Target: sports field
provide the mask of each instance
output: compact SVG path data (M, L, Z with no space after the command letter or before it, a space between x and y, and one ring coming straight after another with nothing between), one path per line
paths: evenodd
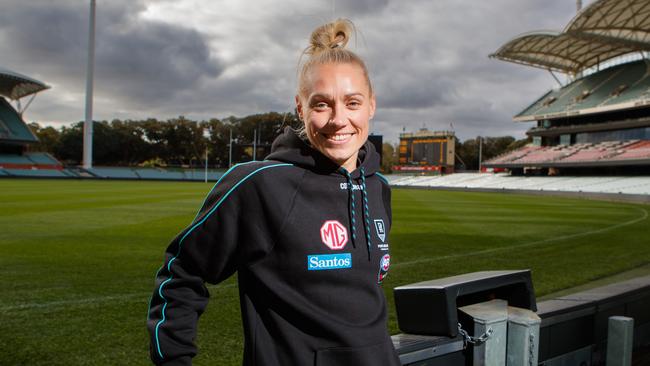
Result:
M164 249L171 238L191 221L211 185L200 183L44 180L5 180L0 180L0 365L135 365L148 363L148 341L145 320L155 272L161 264ZM394 226L390 236L392 263L390 274L384 285L391 306L390 332L398 333L392 302L392 288L403 284L479 270L531 268L537 296L577 285L650 263L649 206L574 199L505 194L394 189L393 194ZM196 364L239 365L242 341L236 282L232 279L210 288L212 299L200 323L198 339L200 354L196 359Z

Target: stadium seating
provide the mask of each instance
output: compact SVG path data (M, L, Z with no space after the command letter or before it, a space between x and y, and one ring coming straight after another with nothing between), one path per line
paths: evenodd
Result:
M205 172L201 170L163 169L165 168L139 168L117 167L96 167L87 170L96 177L111 179L133 179L156 180L182 180L201 181L205 179ZM218 171L208 170L208 180L215 181L219 179L224 172ZM79 177L79 174L74 175Z
M37 142L36 138L32 133L12 106L2 97L0 97L0 140L10 140L14 142L18 141L23 142Z
M26 156L22 155L17 155L1 154L0 157L0 166L3 166L3 164L22 165L32 165L35 163Z
M505 173L492 174L478 173L456 173L456 174L437 176L387 176L392 185L397 187L404 186L448 188L488 189L497 190L518 190L541 191L574 192L611 193L650 195L650 177L629 177L625 176L605 177L588 177L566 176L553 177L527 176L511 176Z
M498 156L490 160L490 162L495 163L505 163L517 160L522 158L532 152L538 150L543 149L542 147L533 145L527 145L521 148Z
M111 167L96 167L94 168L88 169L89 172L98 177L102 178L125 179L139 179L139 177L133 170L129 168Z
M560 160L565 157L574 154L578 150L582 148L583 144L579 144L575 145L561 145L550 147L544 147L534 150L519 158L511 161L514 163L531 165L556 161Z
M623 149L619 150L617 155L609 157L607 160L612 160L616 161L627 160L646 159L650 159L650 141L644 140L628 146Z
M61 165L61 163L49 154L47 153L38 152L34 152L32 153L27 153L25 156L34 163L36 164L45 165Z
M525 166L535 166L535 164L542 164L561 167L561 166L572 165L579 163L589 163L615 161L619 162L628 160L632 163L636 160L646 160L650 159L650 141L644 140L628 140L626 141L607 141L593 144L591 143L582 143L571 145L561 145L550 147L537 147L529 145L486 161L484 163L485 166L498 166L511 164Z
M60 170L54 169L4 169L9 176L20 177L34 177L57 178L64 178L69 177Z
M168 180L166 179L173 180L182 180L186 178L182 172L173 172L160 169L146 168L140 169L134 169L135 174L136 174L142 179L153 179Z
M609 83L602 86L603 93L609 93L604 100L600 97L601 105L614 104L621 103L636 98L640 89L644 88L647 66L645 62L635 62L630 64L625 68L623 73ZM596 104L591 104L587 103L586 107L596 106ZM596 97L590 102L594 103L598 101Z
M650 99L650 73L647 72L649 67L645 59L625 64L614 66L579 79L559 89L551 90L517 115L517 117L541 115L575 111L618 104L632 101L636 99Z
M185 179L190 180L197 181L201 181L205 179L205 171L198 169L190 169L188 170L184 170ZM212 181L216 181L222 176L224 172L220 171L216 171L208 170L208 180Z

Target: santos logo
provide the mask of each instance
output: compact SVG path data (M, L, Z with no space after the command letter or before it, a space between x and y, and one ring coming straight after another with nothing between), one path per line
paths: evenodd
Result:
M308 270L325 270L338 269L351 268L352 264L351 259L351 253L340 253L342 254L320 255L308 255Z

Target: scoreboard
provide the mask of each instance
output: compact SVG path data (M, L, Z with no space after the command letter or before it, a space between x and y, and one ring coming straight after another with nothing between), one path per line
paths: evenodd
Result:
M453 131L431 131L422 129L415 133L404 133L400 134L399 156L398 165L393 167L393 171L398 172L447 173L452 173L454 169L455 159L455 135Z

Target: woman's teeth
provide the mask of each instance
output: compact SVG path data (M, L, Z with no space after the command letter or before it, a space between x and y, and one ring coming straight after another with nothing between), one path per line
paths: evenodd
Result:
M352 135L351 133L346 133L348 134L338 134L326 135L328 139L331 139L337 141L341 141L346 139Z

